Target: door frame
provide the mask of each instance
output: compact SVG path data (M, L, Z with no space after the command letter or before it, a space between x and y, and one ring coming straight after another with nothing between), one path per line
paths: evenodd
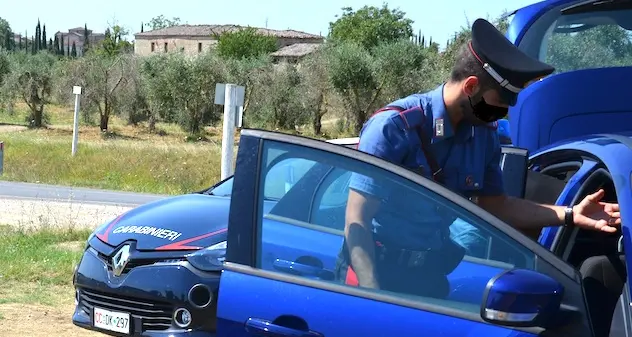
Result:
M560 193L556 198L555 205L568 205L574 202L575 196L588 177L599 167L600 161L587 153L579 151L566 149L561 149L548 152L542 152L533 154L529 161L530 170L542 174L546 175L546 171L562 169L565 167L579 167L576 171L570 178ZM541 245L549 249L561 258L561 252L558 251L560 242L570 233L559 226L544 227L540 234L538 241Z
M226 255L225 272L235 272L320 289L337 293L350 295L470 320L483 323L479 313L470 313L430 303L424 303L387 294L369 291L358 288L299 277L256 268L257 248L262 234L258 224L264 209L258 200L262 181L260 173L265 142L269 141L300 146L329 153L365 163L408 180L422 188L428 189L472 214L513 239L537 256L539 270L549 272L553 269L567 278L559 280L564 285L575 284L581 288L581 278L579 272L547 249L460 195L410 170L369 154L341 146L310 138L268 131L251 129L242 129L241 134L240 145L237 158L227 237L228 242ZM508 328L537 334L542 332L543 328Z

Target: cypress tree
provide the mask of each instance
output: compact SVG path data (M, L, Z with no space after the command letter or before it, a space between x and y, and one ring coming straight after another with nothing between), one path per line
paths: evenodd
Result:
M47 48L50 53L53 53L54 51L54 43L52 38L49 38L48 44L48 48Z
M40 21L38 18L38 22L36 26L35 33L34 41L35 51L36 52L40 50L41 50L41 28Z
M60 38L59 55L62 56L65 54L64 39L63 35L61 35Z
M22 42L22 38L21 34L18 38L18 50L20 50L20 52L23 48Z
M31 41L31 52L32 54L36 54L37 52L37 44L38 44L36 39L35 36L32 36Z
M72 46L71 53L70 51L70 56L74 58L77 57L77 52L75 43L73 40Z
M42 30L41 37L41 42L42 50L46 50L48 49L47 44L46 27L44 23Z
M83 53L81 54L85 55L89 49L90 45L89 36L89 32L87 27L87 23L85 24L84 25L84 30Z
M140 32L143 33L144 31L144 25L141 21L141 28Z
M60 51L59 44L59 39L57 34L55 34L53 44L52 46L53 52L55 55L59 55L59 49Z

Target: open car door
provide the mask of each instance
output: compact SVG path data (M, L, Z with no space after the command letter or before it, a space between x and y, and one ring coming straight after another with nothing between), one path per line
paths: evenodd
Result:
M592 336L577 271L536 243L482 210L473 203L406 169L361 152L317 140L264 131L242 130L237 160L230 213L226 261L218 295L217 336L402 336L531 336ZM499 253L492 256L466 256L449 276L451 289L447 297L431 296L423 297L401 291L386 291L345 285L331 273L342 244L342 232L349 177L353 174L361 174L385 181L394 193L409 193L421 202L436 206L481 230ZM268 172L289 157L315 162L310 169L290 188L269 212L263 210ZM546 293L554 288L560 302L549 307L522 300L521 296L531 299L540 298L523 288L522 284L539 284L536 291ZM404 217L424 216L412 214L400 214ZM510 281L519 276L520 282ZM503 290L495 289L502 284Z

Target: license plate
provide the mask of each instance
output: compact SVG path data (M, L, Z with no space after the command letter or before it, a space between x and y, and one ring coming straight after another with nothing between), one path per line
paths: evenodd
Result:
M107 310L95 307L93 313L93 321L94 327L106 330L122 333L129 334L130 332L130 314L128 313L119 312Z

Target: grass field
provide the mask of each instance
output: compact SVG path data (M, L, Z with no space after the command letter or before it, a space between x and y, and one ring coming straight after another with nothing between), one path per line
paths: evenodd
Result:
M95 126L81 126L78 151L75 157L71 157L72 127L72 111L57 107L48 108L51 124L47 129L29 130L22 127L26 111L24 106L17 105L15 114L10 116L5 112L0 112L0 141L4 141L4 175L0 178L13 181L34 182L166 194L177 194L197 190L211 185L220 179L221 135L214 129L208 128L205 141L188 142L185 134L174 125L158 125L160 132L151 134L143 127L128 127L123 121L113 118L108 134L101 133Z
M58 106L47 106L45 110L49 117L50 125L46 128L30 130L25 127L26 105L17 104L12 115L0 109L0 141L4 141L4 173L0 179L24 182L33 182L163 194L180 194L199 190L210 186L220 180L221 129L208 127L202 140L191 142L175 124L157 124L159 132L151 133L143 126L132 127L116 117L111 118L109 132L104 134L95 126L81 125L78 151L76 157L71 157L72 129L72 109ZM333 128L333 123L324 122L324 127Z
M42 229L33 231L7 226L0 226L0 331L8 336L98 336L94 333L83 331L73 326L71 320L74 302L72 282L72 273L81 256L82 250L90 230L84 229Z

